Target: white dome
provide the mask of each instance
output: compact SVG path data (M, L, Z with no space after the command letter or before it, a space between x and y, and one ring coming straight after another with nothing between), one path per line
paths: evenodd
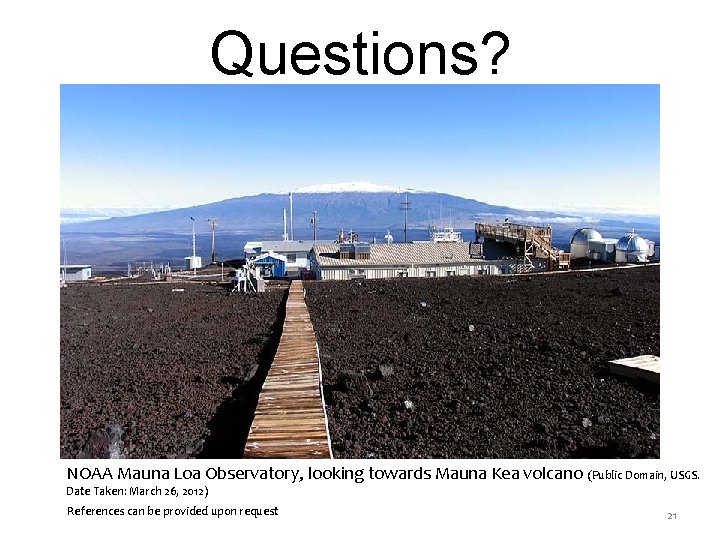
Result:
M649 251L649 247L648 243L645 239L634 233L628 233L619 240L616 247L617 250L629 252L641 252L646 253Z
M571 244L587 244L591 240L602 240L602 236L599 232L594 229L590 228L582 228L577 230L576 230L572 237Z

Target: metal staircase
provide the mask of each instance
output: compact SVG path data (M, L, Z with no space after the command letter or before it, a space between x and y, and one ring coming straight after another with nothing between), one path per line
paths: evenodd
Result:
M539 258L546 258L548 262L548 269L552 270L563 269L569 269L570 261L570 254L552 247L552 230L550 226L544 227L536 227L506 222L502 223L475 223L476 241L480 236L500 241L512 243L522 249L523 257L523 262L517 265L517 273L528 272L535 268L534 259Z

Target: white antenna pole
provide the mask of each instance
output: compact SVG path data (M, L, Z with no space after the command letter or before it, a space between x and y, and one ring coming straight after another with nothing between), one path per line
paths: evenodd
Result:
M288 240L287 227L287 213L285 208L283 208L283 241L287 241Z
M293 209L292 192L289 193L290 213L290 240L294 240L293 221Z
M215 236L215 231L218 218L212 218L207 220L209 221L212 233L211 250L211 263L216 264Z
M196 266L195 262L196 252L195 229L194 219L195 218L191 217L192 227L192 254L191 265L193 268L193 274L196 275Z
M193 217L191 217L192 227L192 256L195 257L196 255L195 226L194 221L195 221Z

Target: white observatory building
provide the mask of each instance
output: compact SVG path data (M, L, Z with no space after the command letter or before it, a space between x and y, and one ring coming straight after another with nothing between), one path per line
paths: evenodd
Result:
M603 238L597 230L590 228L582 228L576 230L571 239L570 248L571 260L581 259L585 258L592 261L626 263L638 263L647 262L655 255L654 242L645 239L633 231L628 233L620 239Z
M643 238L632 231L619 239L616 245L615 252L615 261L619 263L638 263L647 262L649 258L654 255L654 243Z

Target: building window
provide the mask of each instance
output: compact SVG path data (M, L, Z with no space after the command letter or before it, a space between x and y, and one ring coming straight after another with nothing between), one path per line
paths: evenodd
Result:
M349 279L362 279L366 278L366 273L365 269L348 269L348 275Z
M287 259L287 263L296 263L296 254L294 253L289 253L286 255Z
M408 271L406 270L400 270L402 271L398 271L398 277L408 277Z
M425 276L428 277L436 277L437 274L435 270L429 270L425 272Z
M457 274L456 270L448 270L447 272L447 276L456 276Z

